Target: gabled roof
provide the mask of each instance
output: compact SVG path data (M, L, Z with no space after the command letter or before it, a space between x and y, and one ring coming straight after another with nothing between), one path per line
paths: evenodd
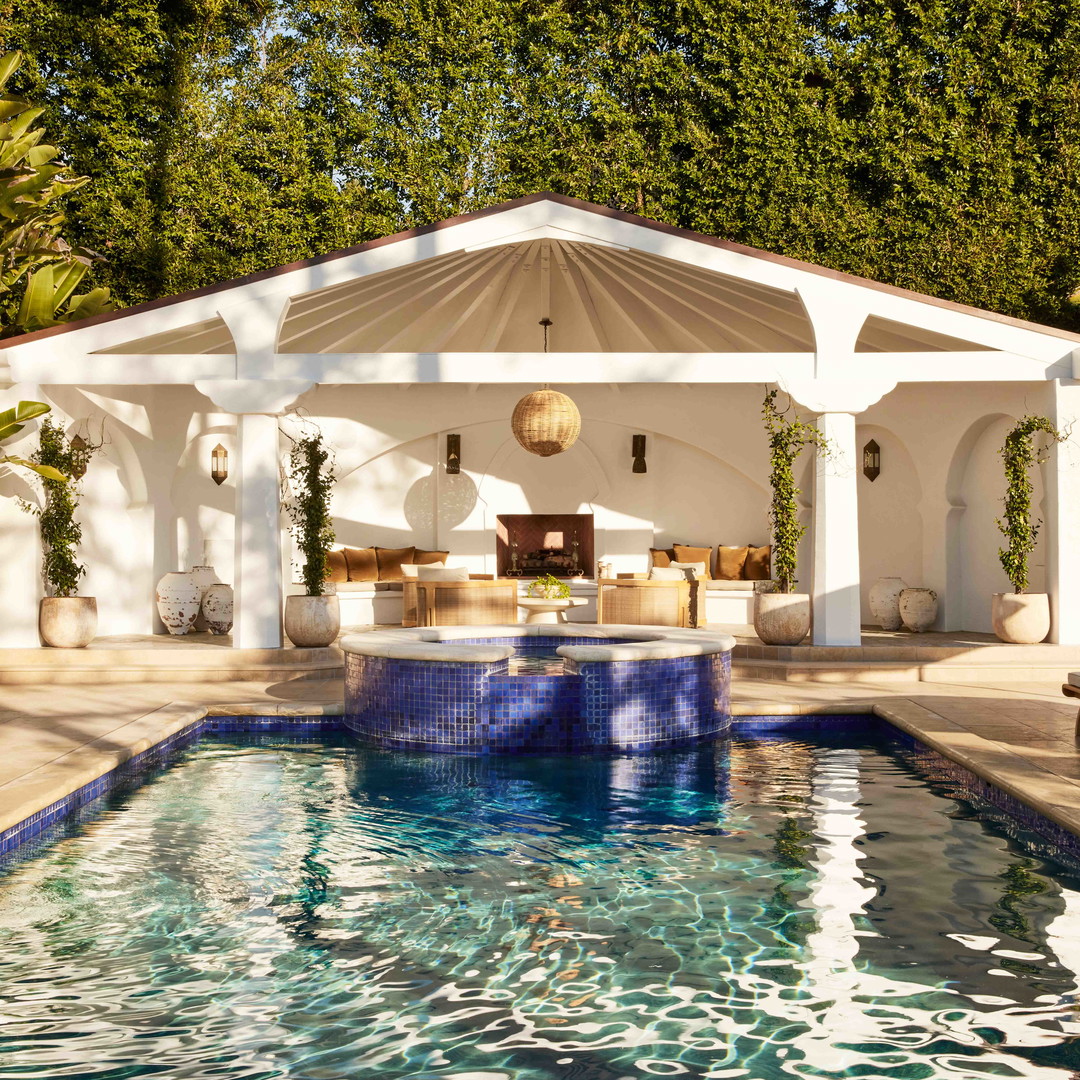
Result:
M546 202L651 231L768 264L797 271L812 278L850 285L936 308L1067 341L1080 343L1079 334L971 307L724 240L554 193L541 192L415 229L411 229L306 260L302 260L199 289L0 341L1 350L168 308L195 299L228 292L310 268L321 267L388 246L428 236L470 222L475 222L534 204ZM901 325L871 313L868 325L876 324L876 337L860 342L862 351L890 351L904 338ZM936 343L928 337L922 346L927 349L980 348L960 340L938 333ZM212 329L203 324L201 330L214 340Z

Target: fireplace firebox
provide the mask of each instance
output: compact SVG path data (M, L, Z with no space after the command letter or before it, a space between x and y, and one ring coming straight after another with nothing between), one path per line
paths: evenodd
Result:
M558 577L580 577L590 573L594 560L593 514L568 514L552 515L530 514L505 514L497 516L496 544L497 574L501 577L533 577L548 574Z

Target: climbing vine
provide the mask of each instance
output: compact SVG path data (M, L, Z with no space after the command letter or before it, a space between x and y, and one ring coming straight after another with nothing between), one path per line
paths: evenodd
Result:
M304 557L302 576L307 596L322 596L328 569L327 556L335 538L330 511L330 497L336 477L334 463L320 432L295 440L290 455L290 478L293 496L287 507L297 545Z
M1042 521L1031 517L1031 500L1033 489L1030 477L1030 468L1047 460L1049 444L1063 441L1068 436L1058 431L1047 417L1026 414L1010 431L1000 451L1005 467L1006 486L1004 519L997 519L997 526L1008 542L1008 546L999 550L999 559L1016 593L1023 593L1029 585L1028 557L1034 549ZM1050 442L1037 446L1035 436L1042 433Z
M92 455L101 445L80 442L75 445L67 436L61 423L44 418L39 431L39 447L31 456L32 463L57 470L66 479L58 480L42 473L41 481L44 491L44 500L41 504L21 503L22 508L37 517L43 546L42 571L48 593L58 597L77 596L79 580L86 574L86 567L78 561L78 550L82 537L81 525L75 517L82 494L80 481Z
M806 445L815 445L819 452L828 453L828 443L816 428L800 419L790 408L781 410L776 407L777 389L767 391L761 412L769 439L771 500L769 514L772 532L772 575L780 592L789 593L797 582L798 545L807 528L799 522L797 497L800 491L795 482L794 465Z

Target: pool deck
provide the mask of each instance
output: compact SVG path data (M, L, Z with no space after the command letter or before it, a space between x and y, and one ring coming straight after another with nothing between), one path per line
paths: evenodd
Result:
M218 644L191 643L199 663L184 661L171 681L167 662L147 681L139 681L134 670L119 681L94 680L106 670L92 662L93 649L84 651L79 684L53 681L44 670L41 681L0 685L0 832L28 817L207 715L337 715L342 711L343 686L328 663L316 678L289 678L272 662L260 673L257 665L238 664L232 678L209 682L193 677L193 671L206 669L209 648L224 658ZM953 671L948 682L909 676L901 661L886 661L877 682L865 663L852 671L849 661L811 658L818 672L805 682L786 673L780 678L733 676L734 715L876 714L1080 836L1080 747L1075 734L1077 702L1061 695L1061 678L1020 654L1008 678L963 682L967 669ZM155 649L160 660L177 652L180 643L166 638ZM997 664L988 664L983 676L993 676ZM112 641L103 650L122 648ZM798 657L789 661L797 672Z

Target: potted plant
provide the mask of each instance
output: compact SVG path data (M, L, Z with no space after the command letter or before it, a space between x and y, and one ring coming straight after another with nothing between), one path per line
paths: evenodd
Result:
M807 528L799 522L794 465L804 448L812 443L820 452L827 452L826 444L817 429L801 420L791 407L782 411L776 407L777 389L767 391L761 412L769 439L771 500L769 510L772 538L771 560L772 582L755 589L753 617L755 631L761 641L770 645L796 645L805 638L810 628L810 595L792 591L797 582L798 545Z
M335 592L326 593L328 567L327 556L335 538L330 515L330 498L335 476L334 465L321 433L317 431L293 442L289 474L292 496L288 509L297 546L304 557L302 576L306 594L287 596L284 621L286 635L297 647L327 647L335 640L340 629L340 614L338 598Z
M1029 473L1032 467L1045 461L1050 443L1063 441L1066 437L1044 416L1024 415L1010 431L1000 451L1004 463L1006 483L1004 518L997 520L997 526L1007 540L1007 546L998 550L1000 562L1013 587L1013 593L997 593L992 596L992 624L997 637L1008 643L1029 644L1041 642L1049 633L1050 623L1049 599L1047 593L1026 593L1029 582L1028 559L1035 546L1042 520L1031 520L1032 485ZM1036 437L1041 433L1050 441L1036 447Z
M39 633L45 645L61 648L82 648L94 639L97 627L97 598L78 595L78 583L87 571L77 558L83 532L75 515L82 495L80 482L92 454L98 448L79 438L69 440L62 425L46 419L41 424L38 449L31 457L30 464L40 474L44 497L39 504L22 503L23 508L37 517L43 549L42 571L47 593L39 605Z
M571 595L571 589L568 583L557 578L550 574L544 574L533 581L528 587L527 596L535 598L552 599L568 599Z

